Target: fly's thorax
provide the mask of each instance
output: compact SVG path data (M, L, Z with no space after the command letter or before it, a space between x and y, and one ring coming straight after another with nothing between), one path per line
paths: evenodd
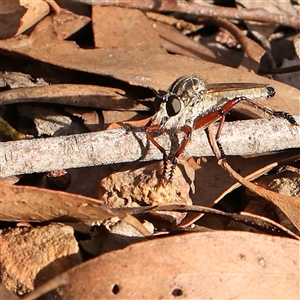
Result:
M183 76L174 81L172 85L169 87L168 91L172 93L176 94L181 97L181 96L190 95L200 95L205 92L206 89L205 84L203 81L196 77L188 76Z

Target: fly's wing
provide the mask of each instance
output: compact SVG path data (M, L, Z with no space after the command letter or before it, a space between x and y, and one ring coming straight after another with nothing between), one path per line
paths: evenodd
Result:
M239 82L241 83L207 83L206 86L207 90L211 91L220 90L230 90L234 89L237 90L241 90L257 88L264 88L270 85L266 84L254 83L243 83Z
M206 87L207 92L206 95L210 97L215 99L215 102L225 98L229 100L239 97L245 97L252 100L259 99L268 98L274 96L275 92L274 88L273 88L266 84L250 83L215 83L211 84L207 84Z

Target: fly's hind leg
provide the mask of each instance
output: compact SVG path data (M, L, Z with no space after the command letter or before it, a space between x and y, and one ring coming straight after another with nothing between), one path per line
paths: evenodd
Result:
M237 97L228 101L222 106L218 110L212 111L207 114L196 119L194 125L194 129L205 128L206 128L211 124L216 123L214 122L220 121L217 132L215 137L220 153L220 158L222 159L226 159L225 153L221 144L219 141L219 139L225 120L226 114L237 104L242 101L247 99L244 97ZM206 130L206 131L208 135L208 131Z
M246 98L245 97L245 101L249 102L248 103L256 108L260 109L266 113L272 116L279 117L285 119L292 125L294 125L299 126L299 125L292 115L286 112L282 111L276 111L268 107L264 106L257 102L253 100Z

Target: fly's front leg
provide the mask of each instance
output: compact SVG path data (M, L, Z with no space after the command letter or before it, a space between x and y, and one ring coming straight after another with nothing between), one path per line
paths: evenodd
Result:
M172 156L168 156L165 149L155 140L151 134L151 132L156 132L162 133L161 129L159 132L158 126L154 125L150 125L146 130L146 134L149 140L162 152L163 156L163 161L162 182L166 183L171 182L172 182L175 168L176 167L178 158L185 148L188 142L190 141L191 137L192 129L190 126L186 125L181 129L185 134L185 136L182 141L180 145L176 151ZM171 164L169 168L169 163Z
M162 181L166 181L167 180L168 160L168 156L165 149L155 140L151 134L151 132L157 133L161 133L164 131L160 129L159 128L157 125L151 125L146 128L146 135L147 137L151 142L163 155L163 164L162 177Z
M165 156L167 155L166 152L166 150L155 140L151 134L151 132L158 133L162 133L163 131L164 130L160 130L157 125L151 125L147 127L145 132L147 137L149 141L150 140L155 147Z
M190 126L186 125L180 129L185 133L185 135L180 145L176 151L174 155L172 155L172 159L170 156L169 159L170 163L171 161L171 167L169 171L167 170L166 169L166 173L170 173L168 175L168 181L171 182L172 182L174 174L174 171L177 164L178 158L180 155L184 150L187 144L190 140L191 139L192 129Z

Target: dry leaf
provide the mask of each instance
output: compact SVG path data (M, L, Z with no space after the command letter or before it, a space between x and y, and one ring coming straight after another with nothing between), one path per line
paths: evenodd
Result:
M127 95L125 91L117 88L110 88L101 86L68 84L58 84L55 85L31 88L22 88L3 91L0 94L0 104L3 105L15 103L34 102L49 103L62 104L74 106L90 107L106 109L113 109L118 110L131 109L144 111L150 109L131 96Z
M142 11L135 9L127 9L119 7L106 7L92 6L92 15L95 47L104 48L118 48L137 49L146 51L150 48L156 48L158 52L164 53L166 51L161 47L159 38L151 23Z
M166 90L169 85L177 78L183 75L199 74L200 78L210 82L256 82L269 84L274 87L277 93L275 97L267 100L263 101L265 105L275 109L279 107L283 110L293 114L299 114L299 90L285 85L278 82L266 79L254 74L240 71L236 69L186 57L159 53L150 49L147 51L134 51L134 50L106 48L100 49L80 49L75 43L66 41L49 41L42 40L34 41L27 37L23 36L4 41L0 41L0 48L4 50L16 52L30 57L35 59L66 68L88 72L101 75L108 75L126 82L137 85L148 86L157 90Z
M265 177L261 177L262 175L267 173L281 165L293 162L299 159L300 155L295 150L295 154L293 157L292 153L277 153L277 154L253 158L246 158L246 160L243 158L235 158L233 162L234 168L239 170L239 174L242 174L245 178L247 180L251 181L261 176L260 182ZM240 186L240 183L236 182L229 187L216 199L215 199L214 203L216 203L220 200L225 196ZM247 175L246 176L244 172L249 168L249 172L253 167L253 172ZM230 162L232 165L232 158L230 158ZM268 163L270 164L265 164Z
M107 219L114 216L110 211L102 207L98 200L78 195L62 192L23 186L15 186L4 184L0 182L0 220L7 221L19 221L38 222L52 220L52 219L74 221L81 221L89 223L96 221Z
M65 109L64 110L72 115L82 119L83 123L84 126L90 131L98 131L103 130L103 122L101 118L101 121L98 112L94 109L90 108L76 107L65 107Z
M47 2L43 0L20 0L20 4L26 8L27 10L26 12L20 21L20 26L14 36L18 36L19 35L37 23L50 12L50 8Z
M297 35L293 42L294 43L294 47L297 55L299 59L300 57L300 35Z
M119 299L170 299L177 295L189 299L202 299L206 298L217 299L229 299L234 298L245 299L249 298L260 299L299 299L299 241L283 238L243 232L220 232L193 233L165 238L134 244L122 250L110 252L80 265L67 272L70 277L70 282L68 286L63 287L64 293L62 299L106 299L110 298Z
M148 117L148 118L140 120L136 120L132 121L132 120L126 122L114 123L114 122L109 125L106 129L109 130L119 128L121 128L125 126L140 127L145 127L149 122L151 118L152 117Z
M0 39L6 39L11 37L15 35L21 23L21 19L25 12L26 12L26 8L25 7L20 5L18 0L14 0L6 1L1 0L0 3Z
M19 300L22 298L20 298L13 293L11 292L6 288L5 287L3 283L1 283L0 286L0 291L1 299L5 300L6 299L15 300Z
M195 181L196 193L192 197L194 204L211 207L220 201L227 194L235 189L240 185L221 168L217 168L217 161L215 157L210 157L206 163L201 163L200 169L196 170L196 177ZM228 161L233 168L239 172L243 177L252 179L260 176L277 165L279 161L286 159L297 154L297 149L292 153L288 152L284 152L271 155L266 155L258 157L249 158L237 157L234 156L228 157ZM201 197L199 196L198 191L201 191Z
M39 79L35 81L29 74L26 74L18 72L0 72L0 87L10 88L11 89L24 87L45 86L49 84L44 81L44 80L39 78Z
M183 56L196 58L211 62L218 63L223 65L232 66L232 62L225 57L213 52L213 50L195 41L183 34L174 27L164 23L160 22L154 22L153 20L152 25L157 32L161 39L161 42L164 48L170 53L174 53L183 55ZM158 15L170 18L172 16L165 16L160 14ZM150 12L146 14L149 18L149 14L154 14Z
M110 110L106 110L102 112L104 120L104 121L106 129L112 129L121 127L130 126L141 127L146 125L148 123L145 119L146 114L142 114L135 111L122 111ZM119 127L116 126L118 125L113 125L110 123L120 123ZM150 115L149 113L148 116Z
M299 198L291 196L287 196L281 195L272 191L267 190L250 182L243 177L234 170L227 161L221 158L220 148L218 147L214 132L213 131L211 126L208 127L209 135L209 140L216 157L218 158L218 162L228 173L232 177L240 183L251 191L260 196L271 202L277 206L283 211L298 230L300 230L300 220L299 216L300 206Z
M196 205L187 205L167 204L165 205L159 205L156 207L133 209L129 209L128 213L137 214L144 212L168 211L179 212L188 212L188 215L178 227L181 228L185 228L193 223L205 214L204 218L197 222L195 226L202 226L200 232L204 231L217 230L225 230L228 223L228 221L234 221L247 226L245 231L253 231L263 233L267 233L271 235L286 237L291 237L300 241L300 237L292 231L286 228L280 224L272 220L262 216L260 216L246 212L234 213L230 213L215 209ZM207 216L210 217L210 222L203 221ZM196 231L200 231L196 227ZM212 219L214 223L211 222Z
M57 39L61 40L66 39L78 31L91 21L91 19L85 16L77 15L69 11L64 9L60 9L59 13L53 14L55 15L48 16L39 22L35 27L31 35L32 38L39 39L39 38Z
M241 183L246 187L253 192L266 199L270 201L280 208L286 215L298 230L300 230L300 217L299 219L300 211L300 202L298 197L290 196L285 196L265 189L259 186L254 185L243 178L238 174L229 166L227 162L221 161L220 164L228 171L230 175Z

